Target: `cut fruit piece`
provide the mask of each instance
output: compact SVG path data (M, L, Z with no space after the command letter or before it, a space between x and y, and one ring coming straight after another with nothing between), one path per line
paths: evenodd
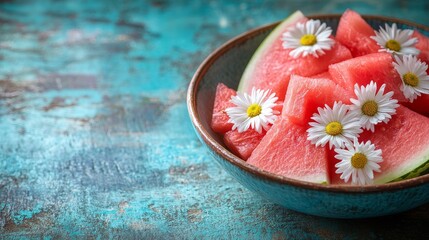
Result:
M330 71L327 71L325 72L311 76L311 78L323 78L332 80L332 78L329 72Z
M236 106L230 102L232 96L236 96L236 91L227 87L227 86L220 82L217 86L214 105L211 124L212 129L216 132L223 135L224 133L224 141L227 147L235 154L241 158L245 160L249 157L252 152L259 143L263 136L265 135L266 131L262 131L262 133L258 133L252 129L248 129L247 131L239 133L237 130L232 130L233 123L228 123L229 117L225 111L226 108L232 107ZM275 103L273 111L281 113L283 106L283 101L279 101Z
M329 67L329 72L333 78L331 79L347 90L353 92L355 83L361 86L365 86L372 81L377 82L377 87L381 87L382 84L386 84L385 93L392 91L394 92L393 98L398 100L400 102L407 102L407 100L400 89L402 82L399 75L392 65L393 59L389 53L381 52L358 57L334 64Z
M350 51L345 47L339 43L335 43L332 49L324 52L325 54L317 58L313 56L294 58L289 55L292 50L283 48L282 43L282 34L287 31L289 27L293 26L298 22L304 22L307 20L301 12L297 11L277 26L266 38L257 49L246 67L239 84L238 91L243 92L249 92L254 87L265 90L269 89L275 93L279 100L283 100L286 92L290 77L293 73L302 76L310 76L327 71L330 64L343 61L352 57Z
M248 129L247 131L239 133L237 130L232 130L225 133L224 137L224 141L229 150L236 155L244 160L248 159L253 151L257 146L265 135L267 131L263 131L260 133L252 129Z
M416 48L420 50L420 54L417 57L428 64L429 64L429 37L426 36L422 34L416 30L414 30L413 33L412 37L415 37L419 40L418 41L415 46Z
M372 53L376 53L380 48L376 42L376 41L370 38L371 36L375 36L374 30L358 13L351 10L346 10L341 17L338 26L336 34L336 40L348 48L353 56L354 57L360 56Z
M298 125L291 122L288 117L282 116L276 122L267 133L253 152L247 162L261 169L272 173L299 180L318 183L328 183L326 151L325 148L316 147L307 140L307 135L306 131L308 127Z
M369 140L375 145L376 149L382 149L383 162L380 163L381 173L374 173L374 183L378 184L405 179L417 176L419 174L429 170L429 118L414 112L403 106L398 106L397 112L387 124L383 123L376 125L374 133L366 131L360 135L359 141L364 142ZM338 160L333 159L334 153L329 153L329 162L331 174L331 183L336 184L344 184L344 181L339 178L339 174L331 173L336 170L333 166Z
M350 103L351 94L330 79L326 78L310 78L293 75L291 78L285 99L282 115L284 116L288 116L291 122L308 127L308 123L312 115L317 112L318 107L323 107L327 104L332 107L333 103L336 101L341 101L346 104Z
M211 124L213 131L223 134L232 129L233 124L228 122L229 117L225 111L226 108L235 106L230 101L232 96L236 96L236 91L227 87L227 86L222 83L220 83L217 85L215 97L212 117Z
M404 106L408 107L410 109L427 117L429 117L429 95L427 94L422 94L422 95L416 98L413 102L414 103L404 103Z

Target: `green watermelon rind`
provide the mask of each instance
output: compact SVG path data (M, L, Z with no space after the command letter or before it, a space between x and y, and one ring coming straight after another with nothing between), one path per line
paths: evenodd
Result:
M424 149L423 153L419 154L414 157L410 157L410 159L406 162L407 166L406 167L398 166L397 171L390 171L390 172L376 178L374 183L379 184L399 181L416 177L424 174L429 171L429 148L425 150Z
M298 180L315 183L324 185L328 185L329 184L328 177L326 174L316 174L318 175L314 175L298 176L294 176L288 175L288 177Z
M237 92L242 92L247 89L249 84L251 84L250 80L256 66L258 64L260 57L265 51L268 47L272 46L274 42L290 25L299 21L300 20L305 18L304 14L300 10L296 11L274 28L270 34L264 39L255 52L251 58L243 73L238 86Z
M426 162L422 164L414 170L402 176L391 181L392 182L400 181L413 178L424 175L428 173L429 173L429 155Z

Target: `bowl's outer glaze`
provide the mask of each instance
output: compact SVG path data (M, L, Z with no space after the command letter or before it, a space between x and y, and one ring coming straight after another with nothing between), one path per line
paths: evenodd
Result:
M252 166L229 152L223 143L222 138L211 130L210 124L216 86L221 82L232 88L236 88L242 73L253 53L270 31L275 27L276 23L250 31L235 38L225 44L210 55L201 65L195 74L189 86L187 99L190 116L198 136L218 163L243 185L249 189L258 193L264 197L287 208L313 215L338 218L357 218L381 216L401 212L429 202L429 175L394 183L361 187L357 186L346 186L323 185L304 182L269 173ZM363 16L376 29L385 23L390 24L396 22L399 28L416 28L429 37L429 27L423 26L396 19L373 16ZM322 20L332 27L335 33L340 15L321 15L308 17Z

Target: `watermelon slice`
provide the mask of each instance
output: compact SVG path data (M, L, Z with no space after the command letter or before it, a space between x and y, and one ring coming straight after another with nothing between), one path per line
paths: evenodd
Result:
M331 75L333 80L346 89L353 93L355 83L356 84L365 86L372 81L376 82L379 88L382 84L386 84L385 92L393 91L394 93L393 98L397 99L400 102L408 102L400 89L402 82L399 75L394 68L392 64L393 60L392 56L388 53L384 52L380 52L358 57L334 64L329 67L329 72Z
M295 75L292 75L286 95L282 115L284 116L288 116L291 122L304 126L308 126L311 116L316 112L318 107L324 107L325 104L331 105L336 101L341 101L346 104L350 103L351 94L347 91L328 78L324 78L329 74L325 74L318 77L307 78Z
M371 133L366 131L360 136L359 141L365 141L370 140L377 148L382 150L383 162L380 162L381 172L374 175L374 183L378 184L405 179L417 176L424 172L428 171L429 167L429 118L414 112L403 106L397 107L397 112L387 124L380 124L375 126L375 133ZM332 166L339 161L333 159L334 153L328 153L331 175L331 183L336 184L344 184L343 180L339 179L339 174L332 173L336 167Z
M380 48L374 39L369 38L375 35L374 29L356 12L348 9L342 15L339 22L336 34L336 40L348 48L353 56L354 57L360 56L372 53L376 53Z
M417 97L418 98L414 100L413 103L407 102L409 103L404 103L404 106L408 107L410 109L427 117L429 117L429 95L427 94L422 94L421 96Z
M325 148L316 147L308 141L306 131L308 127L298 125L291 122L288 117L282 116L276 122L267 133L253 152L247 162L263 170L276 174L299 180L318 183L328 183L326 152Z
M212 116L211 126L214 131L224 136L224 141L229 150L244 160L248 158L252 152L259 143L263 136L265 135L266 131L262 131L262 134L250 129L244 132L240 133L236 130L232 130L233 123L228 123L229 117L225 111L226 108L235 106L230 101L232 96L236 96L236 91L228 87L222 83L217 84L213 111ZM277 101L273 109L273 110L278 112L282 112L283 105L283 101Z
M283 100L286 92L290 77L293 74L304 76L310 76L327 71L329 64L336 63L348 59L352 57L350 51L345 47L340 44L336 43L331 50L324 52L327 53L319 57L309 56L295 59L289 55L290 49L284 49L282 45L282 35L289 27L293 26L298 22L304 22L307 20L301 12L297 11L277 26L266 38L258 48L252 57L243 74L237 91L248 92L254 87L261 89L270 89L275 93L279 100Z
M332 80L332 76L330 75L329 71L327 71L325 72L311 76L311 78L321 78L328 79Z
M415 46L416 48L420 50L420 54L417 57L428 64L429 64L429 37L426 36L422 34L416 30L414 30L412 37L416 37L418 40L418 41Z
M236 91L228 87L222 83L218 83L216 90L213 110L211 124L213 131L223 134L232 129L233 124L228 122L229 118L225 110L226 108L235 106L230 101L231 97L236 95Z
M247 160L250 156L253 151L257 146L265 135L267 131L263 131L260 133L252 129L240 133L236 130L232 130L225 133L224 137L224 141L229 150L236 155L242 159Z

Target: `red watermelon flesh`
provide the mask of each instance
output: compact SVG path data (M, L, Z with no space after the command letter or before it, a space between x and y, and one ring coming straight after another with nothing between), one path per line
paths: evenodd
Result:
M360 136L359 141L365 141L370 140L377 148L382 150L383 162L380 162L381 172L374 175L374 182L379 184L408 178L417 176L421 172L429 168L429 118L414 112L403 106L398 106L397 112L387 124L382 123L375 126L375 134L365 130ZM333 159L334 154L330 153L328 162L330 171L331 183L336 184L344 184L344 181L339 178L339 174L331 173L335 169L334 165L338 160Z
M386 84L385 93L390 91L394 92L393 98L397 99L400 102L407 102L407 100L400 89L402 82L399 75L392 65L393 59L389 53L381 52L358 57L334 64L329 67L329 71L332 77L333 81L337 82L338 84L353 93L355 84L365 86L372 81L376 82L379 88L382 84Z
M275 92L279 100L283 100L285 95L289 80L292 74L304 76L310 76L327 71L330 64L337 63L352 57L350 52L347 48L337 42L330 51L325 51L325 54L317 58L313 56L294 58L289 55L291 49L284 49L282 45L282 35L289 27L293 26L298 22L303 22L307 20L304 16L294 17L294 15L275 28L259 47L252 57L243 74L239 86L238 91L245 92L249 92L254 87L261 89L270 89Z
M418 40L418 41L415 46L416 48L420 50L420 54L417 57L428 64L429 64L429 37L426 36L422 34L416 30L414 30L412 37L416 37Z
M337 30L336 35L336 40L348 48L353 56L354 57L360 56L372 53L376 53L380 48L376 41L370 38L371 36L375 36L374 30L358 13L348 9L343 14L340 19Z
M329 72L330 71L327 71L325 72L311 76L311 78L321 78L328 79L332 80L332 78Z
M232 96L236 96L236 91L228 87L222 83L218 83L215 96L214 107L212 117L211 126L214 131L220 134L224 134L224 141L228 148L235 154L241 158L245 160L249 157L251 153L258 144L267 131L259 133L252 129L250 129L244 132L240 133L236 130L233 131L232 128L233 124L228 122L229 118L225 111L226 108L235 106L230 101ZM281 114L283 106L283 101L277 101L273 109Z
M429 95L427 94L422 94L422 95L416 98L412 103L408 102L409 103L404 103L404 106L408 107L410 109L427 117L429 117Z
M225 110L226 108L235 106L230 101L231 97L236 95L236 91L228 87L222 83L219 83L216 90L213 110L211 124L213 131L223 134L232 129L233 124L228 122L229 118Z
M308 141L306 131L308 127L295 124L290 121L288 117L282 116L276 122L267 133L253 152L247 162L261 169L272 173L299 180L318 183L328 183L326 152L325 148L316 147Z
M257 146L265 135L267 131L263 131L260 133L252 129L240 133L236 130L232 130L225 133L224 137L224 141L229 150L236 155L242 159L247 160L250 156L253 151Z
M330 79L326 78L318 78L312 77L310 78L292 75L286 95L282 115L284 116L288 116L291 122L299 125L308 126L308 123L312 115L317 112L318 107L323 107L327 104L332 106L335 101L341 101L346 104L350 103L351 94Z

